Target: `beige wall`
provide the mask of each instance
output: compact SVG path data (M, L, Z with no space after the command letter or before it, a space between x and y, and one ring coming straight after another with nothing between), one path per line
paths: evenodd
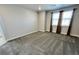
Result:
M5 25L6 29L4 29L4 32L6 32L6 36L7 40L9 40L19 37L26 35L30 33L38 31L38 23L37 25L38 21L37 16L37 12L26 9L19 7L15 5L0 5L0 16L3 18L4 22L3 22Z

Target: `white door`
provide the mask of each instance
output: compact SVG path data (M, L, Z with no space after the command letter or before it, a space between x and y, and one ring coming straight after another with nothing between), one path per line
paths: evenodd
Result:
M2 46L5 42L6 44L6 41L3 31L1 24L3 22L0 21L0 46ZM1 18L0 16L0 20L2 20Z

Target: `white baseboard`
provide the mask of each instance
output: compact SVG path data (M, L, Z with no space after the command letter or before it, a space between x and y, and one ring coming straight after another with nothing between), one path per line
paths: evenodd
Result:
M72 36L79 37L79 35L71 34L70 35Z
M46 31L40 30L38 31L44 32Z
M13 40L20 37L25 36L32 33L37 32L39 31L34 31L20 36L19 36L8 39L6 40L8 41Z

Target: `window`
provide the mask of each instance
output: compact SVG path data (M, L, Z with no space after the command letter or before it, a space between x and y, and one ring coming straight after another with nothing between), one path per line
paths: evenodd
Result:
M59 12L53 13L53 15L52 15L52 28L53 29L52 32L56 32L57 33L58 30L60 33L62 33L62 34L67 34L67 31L68 31L70 24L71 23L72 13L73 13L73 10L64 11L62 13L60 11ZM60 17L60 20L59 20L59 17ZM58 22L59 22L59 25ZM60 13L61 13L61 14ZM61 16L61 17L60 16ZM62 18L61 18L62 17Z
M62 21L61 25L64 26L69 26L72 15L73 10L69 10L71 11L64 11L62 17Z
M53 13L52 18L52 25L58 25L59 16L59 12L55 13Z

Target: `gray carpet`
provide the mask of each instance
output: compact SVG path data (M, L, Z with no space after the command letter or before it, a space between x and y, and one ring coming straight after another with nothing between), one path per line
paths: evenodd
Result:
M23 37L18 38L14 40L10 41L4 45L0 47L0 55L75 55L79 54L79 38L75 37L72 37L58 34L46 32L37 32L35 33L34 33L27 35Z

